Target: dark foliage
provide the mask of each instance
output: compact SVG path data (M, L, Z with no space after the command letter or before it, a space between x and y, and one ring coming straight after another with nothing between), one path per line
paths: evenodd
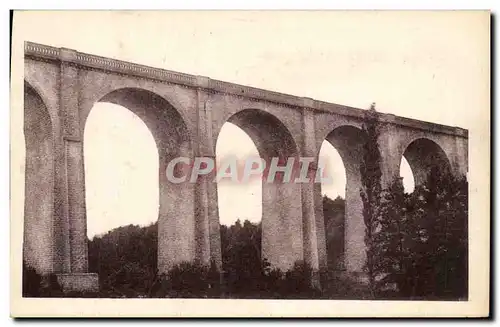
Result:
M277 269L272 269L266 259L261 257L261 224L256 224L246 221L242 224L238 221L229 227L221 225L221 240L223 264L221 273L217 269L215 263L205 266L198 263L182 263L174 267L166 274L160 276L157 272L157 223L143 228L132 225L117 228L102 236L96 237L89 242L89 261L90 271L99 274L101 297L222 297L237 298L280 298L318 296L318 292L313 289L310 281L312 270L304 263L297 263L290 271L284 272ZM224 285L220 284L222 274Z
M213 263L208 266L200 264L199 262L183 262L173 267L167 274L159 276L152 290L147 296L151 297L190 298L198 298L219 297L220 293L219 283L220 281L220 274Z
M246 220L242 226L238 219L235 224L229 227L221 225L221 241L224 279L226 282L226 289L232 293L246 293L257 292L263 287L262 282L262 277L265 268L261 258L261 224L253 224Z
M22 288L23 297L40 297L41 276L36 272L36 270L30 267L23 261L23 284Z
M23 268L22 275L23 273L22 284L22 293L23 297L59 297L63 296L62 290L60 286L57 281L57 277L53 274L43 276L37 273L36 270L31 267L24 262L23 263Z
M223 263L222 279L224 282L221 286L221 274L213 261L209 267L196 262L192 263L184 262L172 268L167 274L159 275L157 271L157 223L144 227L130 225L117 228L105 234L89 240L89 270L99 274L100 290L98 294L86 294L77 292L63 293L54 276L42 277L33 270L26 266L23 271L23 295L37 297L45 296L70 297L139 298L143 297L204 298L214 297L237 298L325 298L331 295L313 288L311 282L313 271L305 262L297 262L290 270L285 272L271 267L268 261L261 257L261 224L253 224L248 221L242 223L238 221L230 227L221 225L221 239ZM336 249L338 244L343 242L343 232L339 233L337 229L343 227L344 200L339 197L334 200L324 197L325 221L336 233L333 237ZM353 284L343 280L336 289L346 291L346 285ZM334 297L341 295L333 292Z
M402 298L431 299L467 299L468 243L468 185L465 178L455 178L436 169L431 171L426 184L416 188L412 194L405 194L400 180L395 180L385 192L379 229L376 238L377 250L375 254L379 279L378 290L384 290L393 286L398 290L398 296Z
M290 271L284 272L272 268L266 258L261 258L261 224L253 224L247 220L242 224L239 220L231 227L221 226L221 236L222 252L226 297L251 298L287 298L304 296L314 291L311 285L311 278L312 270L305 264L298 261Z
M345 202L340 196L334 200L323 197L330 266L334 271L321 291L312 287L313 271L306 263L297 261L291 270L285 272L272 268L265 258L261 258L261 225L237 221L232 227L221 226L221 237L223 264L223 282L221 286L221 274L214 263L207 267L198 263L181 263L162 276L157 275L157 224L141 227L131 225L115 229L89 242L89 254L90 272L98 272L100 279L100 294L63 293L54 275L42 276L27 265L23 265L23 297L141 297L208 298L212 297L233 298L302 298L369 299L373 297L373 287L361 284L342 272L338 263L343 261L343 238ZM467 299L467 195L468 187L466 179L455 179L436 170L431 172L425 186L417 187L412 194L405 194L399 178L384 193L372 238L373 271L377 298L400 299Z
M381 163L381 156L378 143L379 133L379 123L378 114L373 103L371 107L365 114L365 122L363 125L363 130L365 134L365 141L363 145L363 156L360 167L362 186L360 193L363 204L363 217L366 229L365 235L366 253L366 271L368 275L369 283L373 295L375 280L375 266L373 236L377 226L377 218L380 207L382 186L381 181L382 172L380 167Z
M353 277L346 274L340 273L331 275L325 289L323 290L324 298L335 299L357 299L355 300L371 299L371 293L369 289L366 284L361 283Z
M328 271L333 272L331 271L343 270L344 266L344 250L345 214L345 200L339 196L333 200L325 195L323 198L323 210L325 225L326 242L328 266Z
M103 294L112 297L147 297L152 296L153 288L158 281L157 274L157 223L144 227L130 225L117 228L100 237L95 237L89 243L89 270L99 274L100 289Z

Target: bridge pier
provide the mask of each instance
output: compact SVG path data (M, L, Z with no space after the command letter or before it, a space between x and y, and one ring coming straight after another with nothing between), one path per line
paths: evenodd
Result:
M78 68L68 62L76 58L76 51L67 49L61 49L60 78L59 110L62 117L62 145L63 153L58 159L62 161L62 169L65 173L59 181L62 185L61 198L55 200L62 203L65 208L64 213L67 218L68 235L66 249L68 247L69 253L70 270L65 269L56 276L64 291L98 291L98 275L88 273L88 254L85 194L85 183L83 143L80 126L80 110L78 101L79 97Z
M325 232L321 186L315 179L318 172L318 162L316 160L308 165L309 170L307 175L310 181L307 183L300 184L302 191L303 244L304 261L313 269L313 274L311 282L314 287L321 288L323 283L326 279L325 275L327 268L327 258ZM314 114L311 108L307 108L302 111L302 121L303 141L302 152L304 157L315 158L318 151L316 144L316 140ZM305 105L311 105L310 99L304 98Z
M54 183L55 178L54 163L55 142L53 129L48 111L41 98L33 89L25 85L24 103L25 107L24 116L24 130L26 150L25 163L25 184L23 254L23 263L33 268L40 274L49 274L58 269L53 264L54 258L57 254L56 247L53 241L54 233L53 229L55 204Z
M179 153L168 155L166 150L161 149L159 159L159 198L160 204L158 222L158 269L160 274L166 273L174 266L180 263L193 261L196 256L196 232L197 224L195 212L196 204L196 197L194 184L186 182L176 183L169 181L166 175L167 169L167 164L178 155L192 159L192 155L189 154L189 146L188 142L184 142L179 147Z
M83 144L80 133L78 97L78 69L67 63L66 59L71 58L77 53L71 50L62 49L60 67L60 88L57 96L59 105L55 117L51 117L46 103L30 87L25 85L25 130L26 148L25 205L24 261L43 276L55 274L64 291L94 291L98 289L98 275L88 273L88 254L86 228L85 187L83 152Z
M220 237L220 231L218 213L217 187L214 182L215 174L199 175L195 187L196 199L195 219L196 221L195 235L196 241L196 252L195 256L198 261L205 265L210 265L213 260L217 268L221 270L222 264ZM211 161L215 162L215 157L210 157Z
M363 276L366 260L366 255L365 234L366 228L363 216L363 205L360 194L362 186L359 174L359 170L353 170L346 166L346 175L345 212L345 240L344 267L346 272L354 276ZM359 164L355 167L359 169Z
M64 293L76 292L79 293L94 293L99 291L99 281L97 273L68 273L66 274L56 274L58 283L61 287Z
M83 145L81 141L77 140L65 139L67 179L66 181L67 189L67 195L69 230L67 234L69 235L68 244L66 246L69 250L70 271L65 270L61 273L57 273L57 279L64 292L69 292L73 291L82 292L96 292L99 288L98 275L95 273L88 273L88 258L87 227L85 201L85 187L83 157ZM56 199L57 202L63 199Z
M277 181L271 183L263 182L262 229L262 258L268 260L272 267L278 268L283 271L291 269L295 263L303 260L303 244L301 190L299 184L289 183L284 183Z
M220 227L218 209L218 201L217 186L215 182L216 173L214 169L210 174L199 176L196 187L197 240L197 258L205 264L209 265L213 263L219 271L222 271L222 259L221 246ZM205 105L209 99L209 95L204 89L208 84L208 78L201 76L196 76L196 82L197 86L196 91L196 100L195 104L197 113L197 127L196 140L198 157L210 158L216 164L215 149L213 140L212 121L212 114L210 106Z

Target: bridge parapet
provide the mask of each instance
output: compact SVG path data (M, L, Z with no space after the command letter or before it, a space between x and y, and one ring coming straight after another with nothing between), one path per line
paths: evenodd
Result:
M297 107L303 107L303 101L301 97L286 94L262 89L253 87L236 84L222 81L218 80L210 79L209 88L215 91L251 98L259 100L263 100L286 105Z
M330 113L362 119L366 110L282 93L213 79L208 77L198 76L147 66L75 51L70 49L60 48L25 41L25 57L38 59L69 62L82 68L97 69L127 75L150 79L197 88L201 87L215 92L250 98L255 100L266 101L297 108L310 108L316 111ZM381 121L406 127L467 138L468 134L467 130L461 128L443 125L387 114L381 113Z

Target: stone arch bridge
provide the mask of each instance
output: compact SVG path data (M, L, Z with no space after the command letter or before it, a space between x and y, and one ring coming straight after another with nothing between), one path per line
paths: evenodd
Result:
M60 48L26 42L24 59L24 129L26 144L25 210L23 259L43 274L56 273L66 289L85 289L97 287L97 275L88 273L83 138L85 123L90 111L96 102L110 102L124 106L140 117L153 134L159 153L159 172L158 269L163 272L179 262L197 260L221 264L221 252L216 184L202 177L195 183L171 184L164 174L169 159L180 156L191 158L196 156L215 157L215 145L220 129L226 121L232 122L244 130L254 141L261 157L317 157L322 143L326 138L337 149L345 166L347 178L346 194L345 269L352 273L361 273L365 262L364 229L359 191L361 184L359 169L363 139L362 127L365 110L225 82L208 78L164 70ZM262 213L263 234L262 253L275 266L287 270L296 260L306 260L316 271L326 266L326 247L320 183L263 184ZM404 155L413 170L416 184L421 183L432 166L448 169L456 175L467 173L468 133L463 129L414 120L381 113L382 128L380 138L384 184L398 175L401 159Z

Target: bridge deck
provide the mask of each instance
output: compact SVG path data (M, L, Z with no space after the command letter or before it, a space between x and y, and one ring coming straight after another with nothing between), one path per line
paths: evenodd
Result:
M361 109L312 99L231 83L213 79L206 77L187 74L133 63L80 52L64 48L59 48L31 42L25 42L25 57L30 58L57 61L66 61L82 67L101 70L171 83L183 85L188 87L208 89L212 91L240 96L253 99L266 101L294 107L305 107L318 111L335 113L341 115L362 118L365 110ZM462 128L449 126L407 118L381 112L381 120L402 126L434 132L459 136L468 138L468 131Z

